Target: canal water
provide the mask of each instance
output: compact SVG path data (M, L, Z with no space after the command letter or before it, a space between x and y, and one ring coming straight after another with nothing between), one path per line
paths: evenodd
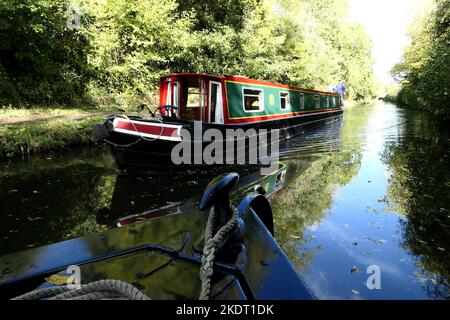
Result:
M348 108L341 121L332 123L291 140L281 148L281 159L287 169L283 188L271 200L274 212L275 237L315 295L320 299L444 299L450 297L450 172L450 135L446 126L422 113L400 109L391 104L379 103ZM107 150L91 148L35 157L0 162L0 255L101 231L115 227L118 218L179 202L195 204L210 179L217 173L210 170L193 171L189 170L168 175L164 172L128 173L119 172ZM246 168L240 173L243 177L251 172Z

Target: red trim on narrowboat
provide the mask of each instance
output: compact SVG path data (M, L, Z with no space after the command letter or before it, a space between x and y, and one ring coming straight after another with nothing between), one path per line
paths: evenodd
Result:
M170 74L162 76L161 79L163 79L173 77L193 76L200 77L214 78L218 80L219 81L226 78L224 77L226 76L219 75L215 75L203 73L172 73L174 74Z
M223 116L224 124L228 124L230 119L229 114L228 95L227 97L226 85L224 80L222 80L221 83L222 88L223 106L222 105L223 111Z
M303 88L289 85L285 85L262 80L256 80L247 78L242 76L228 75L215 75L203 73L175 73L171 74L160 77L162 79L179 76L183 77L184 76L194 76L210 78L214 78L218 80L232 81L258 85L268 86L286 89L296 90L311 93L328 94L336 96L340 96L337 93L308 89Z
M136 131L136 129L141 133L149 134L153 135L170 137L174 137L179 136L177 132L180 128L175 128L164 126L159 126L148 124L142 124L135 122L131 123L126 121L118 121L114 128L132 131Z
M275 87L284 89L288 89L306 92L313 93L326 94L328 95L339 96L337 93L322 91L308 89L304 89L299 87L293 86L274 83L266 81L259 80L255 80L239 76L234 76L228 75L226 76L225 77L225 81L245 83L256 85Z

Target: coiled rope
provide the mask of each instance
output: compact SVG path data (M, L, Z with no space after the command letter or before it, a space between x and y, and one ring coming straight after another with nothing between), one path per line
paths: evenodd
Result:
M150 298L145 295L136 288L130 284L119 280L113 280L107 279L105 280L101 280L83 285L78 289L72 289L67 286L56 286L33 291L12 299L13 300L36 300L40 299L57 300L139 300L150 300Z
M209 300L211 296L213 270L215 257L219 246L230 234L237 225L238 216L238 212L235 207L231 207L233 214L229 221L219 229L215 235L212 234L216 228L216 222L218 219L217 214L213 206L210 211L205 231L205 241L203 250L202 263L200 270L201 290L199 300Z
M37 300L41 299L54 300L120 300L150 300L150 298L130 284L119 280L106 279L83 285L78 289L73 289L68 286L57 286L35 290L12 299L13 300ZM215 257L220 245L224 243L236 226L238 219L238 212L236 208L232 206L232 216L228 222L224 225L214 234L218 218L217 214L212 206L205 230L205 242L203 250L202 263L199 276L201 281L201 291L199 296L199 300L209 300L211 296L212 284L212 278L214 271L214 263Z

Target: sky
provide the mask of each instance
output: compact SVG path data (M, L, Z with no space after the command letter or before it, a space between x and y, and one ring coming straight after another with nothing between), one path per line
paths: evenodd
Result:
M373 44L373 57L375 61L374 72L382 83L386 83L393 82L389 72L394 65L401 60L403 49L409 42L407 35L408 26L412 19L424 6L427 0L349 0L349 13L352 20L363 25L372 38Z

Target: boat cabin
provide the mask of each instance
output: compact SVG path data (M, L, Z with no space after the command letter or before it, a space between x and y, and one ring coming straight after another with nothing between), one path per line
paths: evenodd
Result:
M160 106L174 106L162 111L165 116L185 120L194 120L218 124L249 123L270 120L277 120L294 117L314 115L338 110L342 108L342 103L338 94L334 93L303 89L291 86L250 79L237 76L200 74L196 73L180 73L167 75L160 78Z
M174 106L175 108L167 110L165 115L186 120L194 120L212 123L224 123L223 104L222 94L223 77L204 74L174 74L161 77L160 82L160 105Z

